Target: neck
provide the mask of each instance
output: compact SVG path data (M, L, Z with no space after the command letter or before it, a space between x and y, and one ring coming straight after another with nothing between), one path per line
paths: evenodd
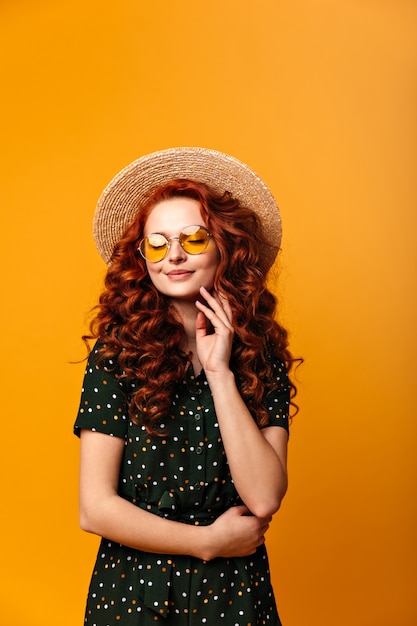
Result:
M173 305L175 309L178 314L183 325L186 338L189 341L195 342L195 338L196 332L195 327L196 319L198 312L194 302L180 301L180 302L174 300Z
M182 302L175 302L174 307L179 315L184 327L184 335L181 347L184 351L186 353L192 352L192 362L194 371L197 376L201 369L201 364L197 356L196 343L196 319L198 312L195 306L194 302Z

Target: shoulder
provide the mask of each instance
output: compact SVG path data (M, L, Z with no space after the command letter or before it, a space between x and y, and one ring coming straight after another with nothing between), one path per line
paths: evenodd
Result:
M117 364L110 359L99 359L100 351L104 344L101 340L98 340L91 351L87 363L83 382L79 409L75 427L76 435L83 428L104 432L124 437L128 421L128 404L125 386L119 379L117 371Z
M289 386L289 382L288 369L286 364L283 359L276 355L270 354L268 357L268 362L270 363L272 376L274 382L281 385Z

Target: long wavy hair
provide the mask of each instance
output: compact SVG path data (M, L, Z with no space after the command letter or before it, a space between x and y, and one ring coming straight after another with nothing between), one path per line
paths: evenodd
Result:
M295 361L289 350L287 332L275 319L277 300L267 287L262 252L266 245L256 212L242 206L227 192L219 196L204 184L178 178L151 191L146 202L115 247L105 281L105 288L101 295L86 339L100 338L103 343L96 360L99 366L109 368L109 362L113 363L117 377L136 384L128 399L131 419L138 424L143 424L149 433L155 435L161 434L158 423L170 413L172 398L176 385L183 380L192 357L181 350L184 331L182 322L169 298L158 291L150 279L145 262L138 252L138 244L143 235L145 223L153 207L161 201L175 197L185 197L197 200L201 206L201 214L217 246L219 258L214 284L216 290L227 295L233 314L234 337L230 366L235 375L240 393L260 428L268 424L268 416L264 406L265 397L276 387L271 359L275 357L284 362L289 373ZM290 380L291 404L298 410L293 401L296 391L294 383Z

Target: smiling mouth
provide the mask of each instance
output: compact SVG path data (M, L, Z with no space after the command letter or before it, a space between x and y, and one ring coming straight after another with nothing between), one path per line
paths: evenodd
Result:
M167 274L168 277L175 280L180 280L181 278L185 278L189 276L193 273L192 271L184 270L173 270Z

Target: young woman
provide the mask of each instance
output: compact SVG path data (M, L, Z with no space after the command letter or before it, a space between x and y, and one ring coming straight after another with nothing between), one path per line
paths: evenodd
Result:
M293 363L284 329L274 320L276 301L264 282L280 246L281 228L278 207L266 186L248 166L225 154L200 148L174 148L142 157L120 172L101 195L94 220L95 241L109 268L91 330L96 343L89 357L75 430L81 439L80 516L82 529L102 537L88 596L85 621L89 626L150 626L158 622L170 626L218 625L233 626L280 625L270 579L264 535L287 489L287 450L289 406L296 389L287 375Z

